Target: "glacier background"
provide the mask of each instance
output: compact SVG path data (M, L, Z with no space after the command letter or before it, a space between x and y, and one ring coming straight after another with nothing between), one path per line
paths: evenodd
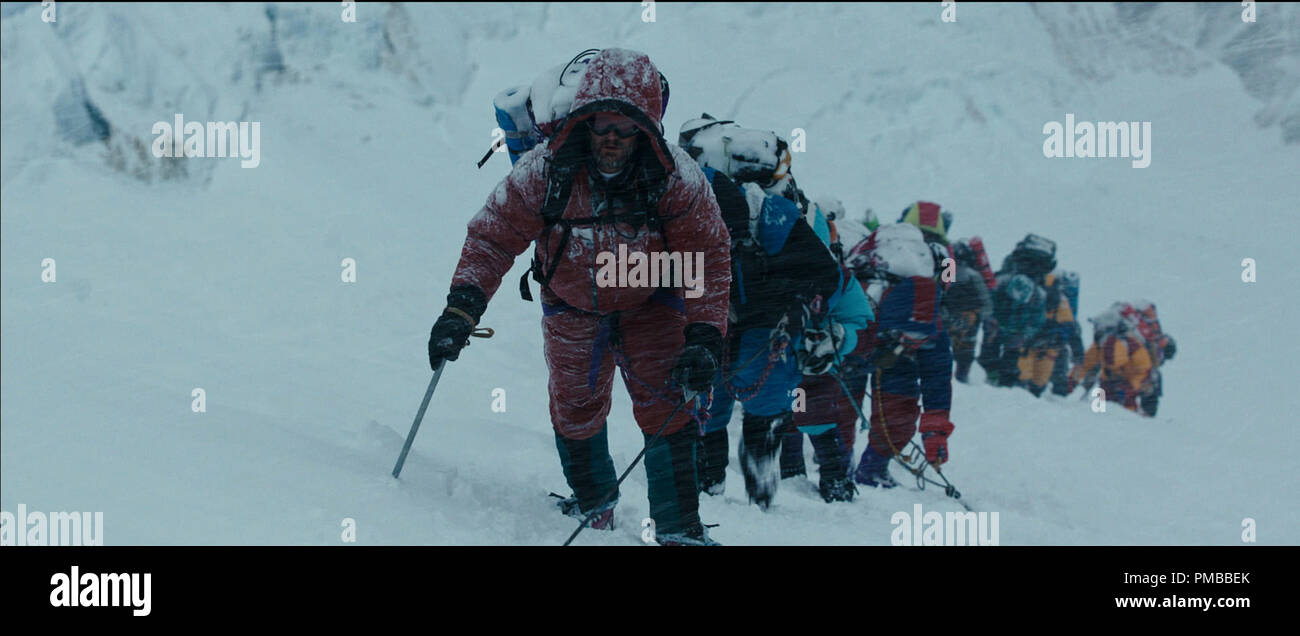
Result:
M655 23L642 22L640 4L366 4L345 24L337 4L58 4L56 23L42 23L40 3L0 4L0 509L105 512L105 544L338 544L343 518L355 519L360 544L560 544L576 524L555 512L547 491L566 492L548 420L539 306L519 300L512 284L528 264L521 256L482 320L499 335L473 345L444 374L399 482L388 475L430 376L424 344L445 296L469 220L508 169L505 154L473 167L492 140L492 96L591 46L645 51L671 82L667 135L702 112L787 134L798 126L809 136L791 168L808 195L840 197L853 217L871 207L888 223L912 200L935 200L956 213L952 236L982 235L995 265L1027 231L1056 239L1060 264L1082 275L1081 316L1092 316L1118 299L1151 298L1180 352L1166 367L1160 415L1146 420L1115 406L1096 414L1076 396L1062 400L985 387L977 366L971 386L955 384L949 476L977 511L999 511L1001 544L1240 544L1243 518L1256 520L1260 544L1300 544L1295 489L1297 258L1291 235L1300 192L1300 11L1297 4L1258 4L1256 24L1242 23L1237 4L965 4L944 24L938 4L657 4ZM722 544L888 544L895 511L961 509L934 489L863 493L851 504L825 505L810 481L784 482L768 514L746 504L733 457L726 496L702 499L701 516ZM190 121L261 121L261 166L242 170L237 159L158 159L149 154L152 124L179 113ZM1068 114L1080 121L1152 121L1152 165L1134 170L1127 159L1047 159L1041 127ZM616 533L584 532L580 544L637 545L646 511L644 470L638 467L623 486ZM613 458L620 472L642 447L620 379L609 423ZM343 258L356 259L357 283L340 282ZM57 283L40 281L44 258L57 260ZM195 386L207 393L207 413L189 410ZM1240 279L1245 257L1258 262L1257 283ZM506 412L491 410L495 388L506 390Z

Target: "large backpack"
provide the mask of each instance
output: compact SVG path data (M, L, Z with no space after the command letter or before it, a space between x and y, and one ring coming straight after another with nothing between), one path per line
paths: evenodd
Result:
M859 278L903 279L915 276L930 277L934 276L934 263L931 251L919 229L910 224L901 223L880 227L851 248L845 262Z
M1154 303L1144 300L1140 300L1129 303L1116 303L1119 311L1132 326L1136 336L1147 348L1151 356L1153 364L1158 367L1165 357L1164 346L1166 342L1166 337L1161 328Z
M1028 275L1038 282L1042 282L1047 275L1056 268L1056 261L1055 257L1056 245L1054 241L1032 233L1020 241L1004 263L1003 270Z
M596 56L600 49L587 49L577 55L567 63L550 68L537 77L531 85L520 85L505 89L494 98L493 103L497 122L505 134L505 144L508 150L512 165L524 154L553 133L557 124L567 116L578 87L590 61ZM480 168L498 147L494 145L480 163Z
M915 277L933 279L934 265L932 254L919 229L908 223L881 226L851 248L845 258L845 264L864 287L875 314L880 316L880 302L890 287L904 280Z
M756 183L765 188L770 187L789 173L791 158L786 142L773 132L739 126L730 120L718 120L705 113L699 118L686 122L681 129L679 136L679 145L703 167L711 167L726 174L738 183Z
M1099 342L1108 335L1127 336L1137 333L1136 321L1131 317L1131 304L1117 301L1104 311L1088 319L1094 327L1094 342Z

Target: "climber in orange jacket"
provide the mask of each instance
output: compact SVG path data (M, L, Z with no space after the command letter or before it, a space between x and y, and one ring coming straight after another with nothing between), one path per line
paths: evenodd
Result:
M1129 410L1138 411L1138 397L1143 392L1153 367L1152 360L1147 348L1129 321L1125 319L1113 308L1091 320L1094 324L1094 342L1085 353L1083 362L1072 370L1069 377L1071 386L1082 383L1087 393L1098 380L1107 400L1119 403Z

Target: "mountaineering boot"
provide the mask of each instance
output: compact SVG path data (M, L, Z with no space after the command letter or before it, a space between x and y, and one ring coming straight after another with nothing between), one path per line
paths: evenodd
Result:
M697 474L699 491L712 496L722 495L725 489L726 466L728 462L729 442L727 429L723 429L706 433L698 439L697 450Z
M856 493L856 488L848 477L849 455L837 429L832 429L823 433L810 436L819 464L819 492L827 503L838 501L851 501Z
M887 489L899 486L889 473L888 468L890 457L879 453L869 445L865 451L854 474L854 481L860 485Z
M583 440L568 439L555 432L555 438L566 480L573 493L572 497L562 498L557 505L564 514L582 519L599 505L601 510L591 522L590 528L613 530L613 509L620 497L616 491L604 505L600 505L602 500L615 486L617 479L612 459L608 450L607 429L602 426L600 432L590 438Z
M644 460L647 476L649 507L656 539L662 541L673 539L702 541L706 539L698 512L699 493L696 475L696 452L699 435L697 426L689 424L672 434L662 436L650 443L653 436L644 433L647 445Z
M807 476L803 450L803 433L791 426L790 430L781 435L780 471L782 480L800 476Z
M674 533L656 533L655 540L660 546L717 546L722 545L708 537L707 529L701 524L698 523L680 532Z
M819 492L823 499L826 503L843 502L851 502L857 492L857 488L853 482L848 476L836 478L827 478L823 477L819 482Z
M613 510L617 503L617 499L603 506L589 523L588 527L598 530L614 530ZM586 518L588 513L582 511L577 497L564 497L554 493L550 495L560 500L556 504L563 514L581 520Z
M969 384L969 372L972 366L970 361L961 361L955 363L954 379L964 384Z
M788 420L792 421L792 413L786 413L774 416L761 416L744 413L742 427L742 437L738 450L738 455L745 481L748 500L765 510L770 506L776 491L779 480L778 454L781 446L781 433Z

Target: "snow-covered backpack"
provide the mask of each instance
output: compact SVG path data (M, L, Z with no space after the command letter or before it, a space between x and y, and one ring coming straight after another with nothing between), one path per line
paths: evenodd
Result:
M1163 330L1159 321L1154 303L1148 300L1139 300L1131 302L1119 302L1115 304L1122 316L1133 326L1133 330L1140 341L1146 345L1154 366L1158 366L1164 361L1173 357L1174 348L1172 339Z
M567 63L547 69L529 85L521 85L508 88L497 94L493 101L496 119L504 134L504 142L513 165L520 157L538 144L552 136L559 128L561 122L569 115L574 98L589 64L602 49L593 48L582 51ZM669 94L667 79L660 73L663 109L666 113ZM500 146L495 143L478 165L482 166Z
M567 116L578 87L590 61L596 56L600 49L588 49L578 54L567 63L550 68L537 77L531 85L521 85L508 88L500 92L493 100L496 119L504 134L504 141L513 165L525 153L553 133L557 124ZM496 143L481 163L480 167L498 147Z
M1131 312L1127 311L1125 307L1132 307L1127 303L1117 301L1104 311L1088 319L1093 326L1095 342L1099 342L1109 335L1124 336L1132 335L1137 332L1136 322L1131 318Z
M882 309L880 303L890 287L902 281L915 277L933 279L935 271L932 253L921 232L916 226L904 223L881 226L851 248L845 258L845 265L864 286L874 314L880 317Z
M931 252L921 232L916 226L904 223L882 226L852 247L846 257L846 264L860 280L879 279L888 281L917 276L930 277L934 276L934 263Z
M1142 338L1149 341L1155 340L1162 333L1157 316L1154 302L1143 300L1133 302L1117 303L1120 311L1137 329Z
M678 144L703 167L707 166L723 172L738 183L755 183L768 189L789 174L791 156L786 142L773 132L739 126L730 120L718 120L704 112L701 117L686 122L680 130Z
M828 208L834 211L834 224L838 240L841 246L840 250L841 264L848 269L848 258L851 248L863 241L877 228L867 227L862 221L848 217L842 206L836 207L837 200L824 201L818 200L817 205L825 212ZM827 218L831 220L831 213L827 211Z
M1004 263L1003 270L1028 275L1036 281L1041 283L1047 274L1056 268L1056 261L1055 257L1056 245L1054 241L1038 235L1030 233L1019 242Z

